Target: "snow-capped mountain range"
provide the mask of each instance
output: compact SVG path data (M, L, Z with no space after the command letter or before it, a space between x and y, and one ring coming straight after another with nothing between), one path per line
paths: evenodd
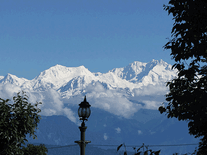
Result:
M0 96L3 98L10 98L17 92L21 90L26 91L29 95L31 102L41 101L43 102L42 109L42 114L47 116L57 114L67 115L67 117L75 122L77 118L70 109L70 106L76 104L80 103L84 95L86 95L93 107L98 107L116 115L128 118L141 108L154 109L164 101L164 96L167 91L166 82L176 76L176 71L171 69L172 66L162 60L153 60L151 62L145 63L136 61L123 68L115 68L105 73L93 73L83 66L75 67L67 67L59 65L56 65L40 73L38 76L31 80L23 78L19 78L16 76L8 73L5 77L1 76L0 79Z
M135 88L140 88L144 86L150 85L162 84L176 76L176 71L170 69L172 66L161 59L160 61L154 59L148 63L144 63L137 61L134 62L125 67L121 68L117 68L113 69L106 73L93 73L83 66L75 67L67 67L59 65L56 65L40 73L38 76L31 80L28 80L24 78L19 78L16 76L8 73L5 77L1 76L0 79L0 83L7 84L7 83L16 85L23 89L26 89L34 91L42 91L47 90L51 88L59 92L62 96L67 97L71 97L62 95L67 91L70 91L72 96L74 91L81 90L85 89L90 83L99 82L106 86L109 89L119 89L119 88L132 90Z

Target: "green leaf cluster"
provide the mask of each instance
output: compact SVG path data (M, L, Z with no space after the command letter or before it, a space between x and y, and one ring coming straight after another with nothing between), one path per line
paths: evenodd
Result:
M23 147L22 149L24 153L24 155L47 155L46 152L48 152L47 147L46 149L45 145L42 144L38 145L28 144L27 147Z
M9 99L3 100L5 99L0 98L0 150L0 154L3 155L20 155L24 154L24 150L26 150L32 147L29 144L29 148L25 149L23 149L22 143L23 145L27 141L26 137L27 133L35 139L36 137L35 133L35 129L37 129L37 124L38 124L40 120L40 116L39 114L41 110L37 107L42 102L38 102L34 105L28 102L28 97L23 91L18 93L17 94L17 95L13 97L13 103L9 103Z

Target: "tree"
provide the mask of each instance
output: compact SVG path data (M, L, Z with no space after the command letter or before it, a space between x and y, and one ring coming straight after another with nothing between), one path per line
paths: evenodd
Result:
M172 68L177 69L178 71L178 76L171 81L166 83L169 88L169 92L166 96L167 105L159 107L160 113L166 112L168 118L176 117L179 120L184 120L188 122L189 132L190 134L195 136L195 138L202 137L197 154L205 154L201 152L207 152L207 132L206 128L207 120L207 56L207 0L170 0L168 6L164 5L164 9L169 12L167 13L173 15L174 24L172 28L171 34L172 39L167 42L164 47L166 49L170 49L172 58L176 61Z
M39 146L31 144L28 144L27 147L23 147L23 149L24 155L46 155L45 151L46 152L48 152L47 147L46 149L45 145L41 144Z
M9 103L9 99L4 100L0 98L0 150L0 154L3 155L24 154L24 150L27 150L31 148L30 146L27 148L25 148L21 145L26 143L24 142L27 141L26 136L28 134L34 138L36 138L35 131L40 120L40 115L38 114L41 110L36 107L42 102L37 102L34 106L30 103L28 103L28 96L23 91L20 95L20 92L16 94L18 95L13 97L13 103L11 104Z

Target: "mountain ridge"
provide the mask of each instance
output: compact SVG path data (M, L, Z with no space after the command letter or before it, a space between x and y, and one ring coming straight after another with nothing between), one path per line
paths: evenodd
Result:
M44 116L45 115L63 114L75 122L77 118L70 109L70 105L67 110L65 102L72 104L81 102L80 99L87 94L87 99L89 99L94 107L101 108L116 115L129 118L137 111L141 108L155 109L164 101L164 95L168 91L164 83L176 76L176 71L171 69L171 65L162 60L152 60L151 62L147 63L136 61L125 67L112 69L106 73L93 73L83 66L75 67L68 67L57 64L42 72L32 80L28 80L23 78L18 78L17 76L9 74L0 80L0 94L2 98L14 95L20 90L28 92L32 102L40 101L44 103L42 106Z
M119 68L115 68L111 70L106 73L93 73L83 66L75 67L68 67L60 65L55 65L46 70L41 72L38 76L31 80L28 80L24 78L19 78L16 76L8 73L6 77L1 77L0 83L8 83L15 84L24 88L45 90L51 88L57 90L59 89L75 78L77 79L78 76L84 76L88 77L95 81L108 82L112 85L118 87L125 88L131 83L135 85L134 87L138 87L142 84L144 85L153 84L159 80L156 80L157 76L162 77L161 82L167 79L168 80L172 79L172 77L176 75L174 71L169 68L173 67L169 64L168 64L161 59L160 61L154 59L148 63L144 63L137 61L135 61L125 67ZM42 86L44 87L42 89L38 88ZM120 82L123 84L119 86ZM163 71L168 72L164 73ZM162 70L158 69L162 68ZM135 84L140 84L138 85Z

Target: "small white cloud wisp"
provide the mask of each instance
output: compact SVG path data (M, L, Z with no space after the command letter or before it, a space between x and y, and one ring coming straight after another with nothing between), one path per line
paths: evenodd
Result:
M106 133L105 132L103 137L105 141L106 139L107 141L108 137Z
M121 130L118 126L116 129L115 127L116 133L121 133Z

